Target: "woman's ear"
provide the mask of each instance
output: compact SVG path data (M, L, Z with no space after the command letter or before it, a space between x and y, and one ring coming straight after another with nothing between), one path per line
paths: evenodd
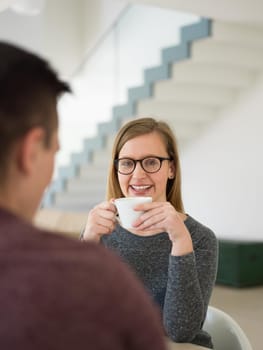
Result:
M43 128L39 127L36 127L29 130L23 137L18 147L17 157L19 170L26 174L31 174L35 167L36 162L40 153L44 146L44 142L45 132Z
M174 179L175 177L175 168L174 161L170 161L169 167L168 178L170 179Z

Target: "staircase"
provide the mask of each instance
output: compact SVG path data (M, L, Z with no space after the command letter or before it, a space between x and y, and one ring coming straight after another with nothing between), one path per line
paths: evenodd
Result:
M97 136L91 139L84 140L82 153L72 154L70 165L59 169L57 180L52 183L43 200L42 206L73 211L87 211L105 198L106 179L108 166L110 159L112 142L117 131L124 122L137 116L151 116L167 121L175 131L181 151L190 144L193 139L199 137L217 120L224 114L225 109L234 104L237 99L247 92L263 69L263 27L253 25L232 23L202 19L198 23L182 28L180 45L162 50L162 62L160 66L147 69L144 73L144 85L129 89L127 104L114 107L111 121L99 124Z

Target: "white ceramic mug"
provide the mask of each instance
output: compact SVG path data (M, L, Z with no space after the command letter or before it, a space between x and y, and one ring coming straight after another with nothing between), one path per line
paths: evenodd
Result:
M139 204L152 202L152 197L146 197L140 196L142 197L127 197L115 199L114 203L116 205L119 216L121 226L127 229L129 229L133 227L132 225L135 220L139 218L143 211L137 211L133 210L134 207Z

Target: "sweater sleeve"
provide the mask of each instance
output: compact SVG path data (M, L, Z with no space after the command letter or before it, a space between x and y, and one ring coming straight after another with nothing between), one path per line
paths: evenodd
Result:
M198 233L199 239L193 240L194 248L194 252L183 256L170 256L169 260L168 279L163 311L163 319L165 328L168 336L175 342L192 342L201 329L205 318L208 305L210 299L216 276L217 266L217 251L218 249L217 240L213 232L205 227L205 234Z

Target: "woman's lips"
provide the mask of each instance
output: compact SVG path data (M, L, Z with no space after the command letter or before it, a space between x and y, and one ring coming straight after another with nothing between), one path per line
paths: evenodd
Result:
M130 185L130 187L134 194L135 193L142 194L146 193L150 190L152 186L150 185Z

